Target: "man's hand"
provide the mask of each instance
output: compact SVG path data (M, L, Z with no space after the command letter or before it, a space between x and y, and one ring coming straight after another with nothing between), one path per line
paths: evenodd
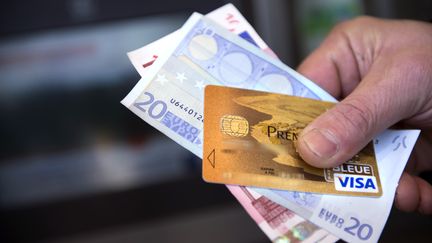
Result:
M417 128L428 129L432 128L432 24L413 21L382 20L369 17L362 17L343 23L334 28L322 45L307 58L299 67L299 72L314 81L332 95L343 100L332 109L323 114L305 128L299 138L298 149L300 154L306 162L318 167L333 167L351 158L378 134L385 129L399 122ZM432 168L432 147L432 130L424 130L413 154L414 161L410 161L406 172L401 177L396 196L396 206L405 211L418 210L423 213L432 214L432 186L415 174Z

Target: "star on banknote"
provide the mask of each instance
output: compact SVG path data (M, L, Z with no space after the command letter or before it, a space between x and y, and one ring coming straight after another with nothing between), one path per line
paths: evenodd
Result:
M183 81L188 79L186 78L188 77L186 77L184 72L182 73L177 72L176 75L176 79L179 80L180 83L183 84Z
M157 76L156 81L160 83L162 85L164 85L167 81L168 83L168 80L165 76L165 74L157 74Z

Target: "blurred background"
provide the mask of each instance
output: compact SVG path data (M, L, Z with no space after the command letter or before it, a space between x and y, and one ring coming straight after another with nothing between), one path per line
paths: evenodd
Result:
M2 1L0 13L0 242L239 242L269 242L266 237L224 186L207 184L202 181L199 159L145 123L119 103L140 78L127 58L126 52L139 48L179 28L193 11L206 13L232 1L280 58L290 66L296 67L303 58L314 49L337 22L364 14L389 18L407 18L429 21L432 17L432 2L428 0L411 1L395 0L333 0L329 1L307 0L238 1L190 0L181 1L95 0ZM430 238L431 218L415 214L405 214L394 209L382 236L381 242L403 242Z

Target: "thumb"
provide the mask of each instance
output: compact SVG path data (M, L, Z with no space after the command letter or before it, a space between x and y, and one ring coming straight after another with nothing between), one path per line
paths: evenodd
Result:
M394 124L407 114L409 108L407 100L400 96L396 99L392 99L394 96L395 88L387 87L386 82L377 82L375 75L368 75L354 91L342 101L326 112L317 118L305 128L299 136L297 149L301 157L310 164L316 167L333 167L343 163L351 158L370 142L375 135L386 128Z

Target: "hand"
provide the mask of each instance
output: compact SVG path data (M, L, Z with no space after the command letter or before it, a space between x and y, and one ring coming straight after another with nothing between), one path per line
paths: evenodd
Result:
M310 55L299 67L300 72L326 90L335 97L342 99L334 108L323 114L305 128L298 139L299 153L305 161L316 167L333 167L351 158L378 134L385 129L399 122L400 123L422 129L422 136L417 144L411 160L400 180L395 200L398 208L405 211L417 210L426 214L432 214L432 186L415 174L432 168L432 159L430 155L432 150L432 130L426 130L432 128L432 24L413 21L382 20L369 17L361 17L336 26L319 48Z

